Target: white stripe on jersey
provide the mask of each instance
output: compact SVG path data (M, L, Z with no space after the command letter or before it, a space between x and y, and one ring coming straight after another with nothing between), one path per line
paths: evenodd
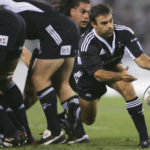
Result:
M128 53L130 57L134 60L136 59L136 58L126 46L125 49Z
M134 31L130 28L123 25L118 25L114 24L115 30L126 30L132 33L133 35L134 33Z
M137 42L138 46L139 46L141 51L143 51L143 49L140 43L139 42L138 40Z
M17 13L25 11L31 11L43 13L44 11L37 7L27 2L16 2L12 0L0 0L0 6L4 6L5 8L14 12Z
M93 29L91 32L87 34L81 46L81 52L86 52L88 47L88 46L93 38L94 38L94 34Z
M62 43L62 39L61 38L54 28L50 25L45 28L46 30L51 36L57 44L58 45L60 45Z

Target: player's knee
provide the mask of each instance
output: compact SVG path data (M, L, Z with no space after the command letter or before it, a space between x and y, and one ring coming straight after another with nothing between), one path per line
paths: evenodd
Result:
M87 125L91 125L95 122L95 118L85 118L87 119L83 119L83 122Z
M58 85L57 83L56 90L59 96L64 95L64 93L69 92L71 92L71 88L68 82L62 82L62 83Z

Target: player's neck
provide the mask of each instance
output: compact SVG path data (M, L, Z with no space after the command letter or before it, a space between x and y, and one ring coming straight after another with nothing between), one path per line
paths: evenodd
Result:
M111 45L112 45L113 37L112 35L111 37L107 38L105 38L106 41Z

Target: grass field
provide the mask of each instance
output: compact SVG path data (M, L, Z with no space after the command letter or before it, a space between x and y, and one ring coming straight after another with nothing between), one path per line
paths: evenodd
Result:
M98 109L98 113L96 122L93 125L89 126L85 126L86 131L90 138L90 143L88 144L81 144L69 145L65 144L61 145L35 146L27 146L15 148L10 148L13 150L19 149L20 150L29 150L33 149L40 150L137 150L139 149L138 145L139 141L137 132L126 110L125 104L122 98L109 98L103 97L99 102ZM40 132L41 134L46 128L46 122L43 113L39 104L40 103L36 103L29 111L28 109L27 113L31 129L37 141L41 138ZM145 104L144 105L144 110L149 132L150 132L150 107Z

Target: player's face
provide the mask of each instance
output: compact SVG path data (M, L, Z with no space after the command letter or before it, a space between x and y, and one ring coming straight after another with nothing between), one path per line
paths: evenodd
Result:
M113 20L112 14L108 14L110 15L101 15L97 17L96 18L96 24L92 23L92 25L95 29L97 34L103 38L106 39L110 38L113 34L114 29Z
M82 2L81 2L78 4L80 5L75 8L72 8L70 13L71 19L75 21L78 25L80 28L86 28L89 22L89 12L91 8L91 4Z

